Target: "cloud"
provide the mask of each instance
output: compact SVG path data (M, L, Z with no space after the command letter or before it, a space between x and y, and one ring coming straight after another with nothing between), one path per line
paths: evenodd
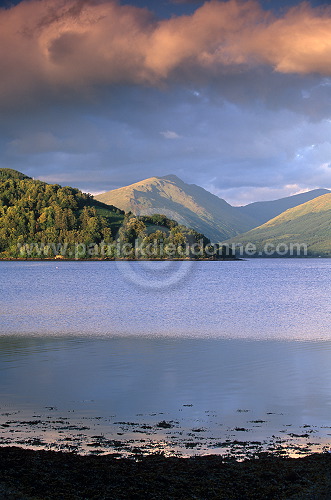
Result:
M9 140L1 145L1 167L10 166L42 180L68 184L90 192L99 192L129 184L154 175L161 176L174 173L187 182L200 185L237 204L290 194L289 185L298 185L298 189L321 187L331 187L331 169L326 167L331 157L331 122L326 119L313 121L292 109L266 107L252 100L251 105L242 106L219 99L207 88L199 92L178 88L165 92L159 89L139 88L132 87L106 93L100 106L85 106L75 110L57 106L46 113L42 110L17 118L0 119L0 141L7 134ZM161 132L179 135L180 139L166 139Z
M198 184L237 204L263 199L277 198L308 188L331 187L331 147L330 56L328 49L331 16L328 8L312 8L305 4L277 15L262 9L256 1L211 1L196 9L194 14L158 20L146 9L124 6L113 0L28 0L6 10L0 10L0 127L1 167L12 167L40 179L72 185L87 191L99 192L118 187L155 175L176 174L186 182Z
M159 133L166 139L179 139L181 136L177 134L177 133L173 131L167 130Z
M264 11L255 0L230 0L226 2L214 0L205 3L192 14L160 20L154 18L149 10L105 0L26 0L11 8L0 10L0 65L2 69L0 87L3 105L9 101L11 105L18 99L25 101L37 96L42 92L68 98L66 92L85 91L87 98L92 87L118 84L161 85L179 81L189 84L194 80L206 82L225 73L240 73L244 69L267 65L276 72L305 74L318 73L326 76L331 75L331 8L311 8L306 2L287 11L282 17L277 17L269 11Z
M225 199L234 206L240 206L248 204L256 200L261 201L277 200L278 199L302 193L308 191L308 189L296 184L293 184L270 188L271 187L253 187L247 191L247 188L215 190L212 185L205 187L218 196ZM314 189L320 186L312 186Z
M177 4L193 4L202 3L201 0L170 0L170 3Z
M273 66L276 71L284 73L297 73L301 74L312 73L318 73L330 76L331 70L327 62L331 55L331 11L330 7L312 9L306 2L289 10L283 18L274 20L263 29L257 30L248 43L247 50L253 54L259 54L260 59Z

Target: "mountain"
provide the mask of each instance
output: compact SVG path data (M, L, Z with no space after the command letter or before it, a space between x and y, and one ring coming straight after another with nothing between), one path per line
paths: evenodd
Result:
M68 186L63 187L57 184L48 184L11 169L0 169L0 258L47 258L61 255L68 258L149 259L224 258L224 248L209 245L208 235L215 242L221 241L233 244L242 243L241 248L249 243L253 244L262 255L270 255L270 246L276 251L275 255L285 255L284 248L294 244L305 244L309 255L331 255L331 192L289 209L255 229L256 220L198 186L186 184L175 176L156 177L98 196L96 200L90 195ZM293 203L291 198L251 205L265 207ZM295 203L302 199L301 195L296 195ZM319 190L303 195L314 196Z
M237 208L240 213L250 216L256 221L256 226L260 226L269 220L277 216L283 212L289 209L304 203L320 196L330 193L330 191L326 189L316 189L307 192L271 201L257 202L253 203Z
M173 174L162 177L152 177L128 186L106 192L94 197L103 203L115 205L123 210L132 212L137 215L158 213L163 214L204 234L213 242L219 242L250 230L277 216L286 210L331 192L325 189L318 189L273 201L257 202L240 207L233 207L224 200L200 187L194 184L187 184Z
M331 193L328 193L286 211L262 225L226 242L231 245L235 244L238 245L238 251L244 248L248 249L247 255L252 251L251 255L268 255L276 257L283 255L292 255L296 256L296 244L302 245L300 255L304 255L304 245L306 248L308 256L331 256ZM256 252L255 254L252 245L256 247Z
M230 205L224 200L212 194L201 187L194 184L187 184L174 175L162 177L152 177L134 184L107 192L96 196L97 200L107 204L112 204L126 211L131 211L137 215L159 213L171 218L206 235L211 241L218 242L246 231L258 225L253 217L238 210Z
M31 178L12 169L0 169L0 259L37 258L113 259L198 259L202 258L223 259L222 248L211 247L207 238L201 234L161 215L144 216L138 217L125 212L114 206L105 204L95 199L90 195L68 186L63 187L57 184L49 184Z

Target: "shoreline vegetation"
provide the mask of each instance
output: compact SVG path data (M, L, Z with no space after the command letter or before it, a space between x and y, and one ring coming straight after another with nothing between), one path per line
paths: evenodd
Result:
M330 498L331 484L331 453L317 453L299 458L282 457L267 453L262 453L255 458L241 461L216 455L195 456L188 458L166 457L159 453L134 459L126 458L117 458L112 454L97 456L92 454L83 456L68 452L25 449L11 446L0 448L0 494L3 499L45 500L118 499L170 500L174 499L243 500L247 499L258 500L275 499L282 500L325 499Z

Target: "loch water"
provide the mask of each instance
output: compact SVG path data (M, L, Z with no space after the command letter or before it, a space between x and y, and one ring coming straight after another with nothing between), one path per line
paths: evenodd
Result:
M168 454L230 453L247 456L265 450L297 455L331 448L331 259L251 259L231 262L124 262L34 261L0 262L1 286L0 333L0 445L17 444L28 447L75 450L82 453L95 452L126 454L162 451Z

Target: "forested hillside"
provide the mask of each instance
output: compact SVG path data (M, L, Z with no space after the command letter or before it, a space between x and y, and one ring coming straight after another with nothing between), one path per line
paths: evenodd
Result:
M199 233L161 215L145 216L138 217L112 206L106 205L94 199L92 195L84 193L77 189L31 179L23 174L9 169L0 169L0 258L49 258L59 255L68 258L214 258L215 247L208 247L209 240Z

